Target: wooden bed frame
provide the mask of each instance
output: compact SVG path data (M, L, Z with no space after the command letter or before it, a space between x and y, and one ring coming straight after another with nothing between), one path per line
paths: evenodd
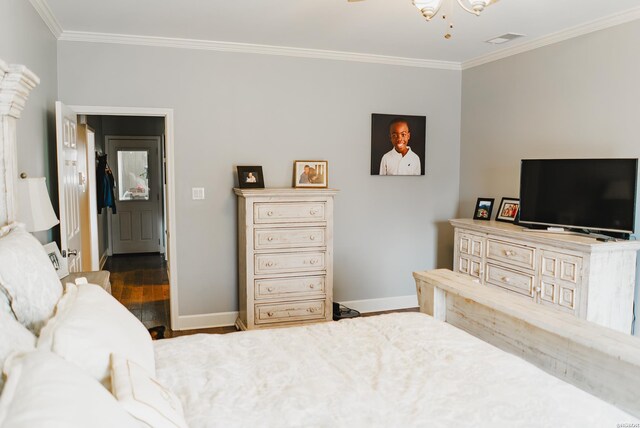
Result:
M522 357L548 372L640 418L640 341L636 338L548 309L478 285L467 277L445 270L414 273L421 311L447 322L504 350ZM16 125L30 92L39 82L38 77L22 65L8 65L0 59L0 228L15 221L17 214L17 146Z
M443 269L424 272L415 272L416 287L421 311L463 330L503 350L519 356L551 374L640 418L640 339L584 320L537 305L480 285L467 276Z

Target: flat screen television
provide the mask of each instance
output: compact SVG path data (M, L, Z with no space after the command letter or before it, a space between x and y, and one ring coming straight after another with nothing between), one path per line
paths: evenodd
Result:
M610 235L626 237L634 232L638 174L638 159L546 159L530 160L521 161L520 192L520 224L532 227L561 227L580 230L601 232Z

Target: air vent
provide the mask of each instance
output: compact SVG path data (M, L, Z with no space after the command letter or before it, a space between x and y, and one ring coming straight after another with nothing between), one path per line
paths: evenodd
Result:
M511 33L507 33L490 39L485 41L486 43L495 44L503 44L511 41L518 38L526 36L522 34Z

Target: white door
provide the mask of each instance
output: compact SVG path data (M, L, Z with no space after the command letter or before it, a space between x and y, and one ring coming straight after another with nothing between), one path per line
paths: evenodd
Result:
M161 180L159 156L160 137L130 137L106 136L109 164L114 174L116 185L115 195L116 203L116 214L112 214L111 221L112 252L116 254L154 252L159 252L161 248L160 238L162 218L161 213Z
M83 158L86 152L86 146L80 148L83 156L79 156L77 133L77 114L60 102L56 102L56 129L59 205L61 252L67 260L69 272L79 272L83 270L80 204L86 189L86 162Z

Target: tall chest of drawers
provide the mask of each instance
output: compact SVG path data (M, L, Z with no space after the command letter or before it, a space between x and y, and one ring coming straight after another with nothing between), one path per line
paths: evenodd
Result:
M336 189L241 189L235 188L238 199L239 310L236 326L243 330L287 326L332 320L333 278L333 204Z
M591 237L530 231L525 231L521 226L500 222L463 219L449 220L455 229L454 258L454 271L471 276L481 284L511 293L538 304L626 333L630 332L633 315L633 307L637 253L640 248L640 241L600 242Z

